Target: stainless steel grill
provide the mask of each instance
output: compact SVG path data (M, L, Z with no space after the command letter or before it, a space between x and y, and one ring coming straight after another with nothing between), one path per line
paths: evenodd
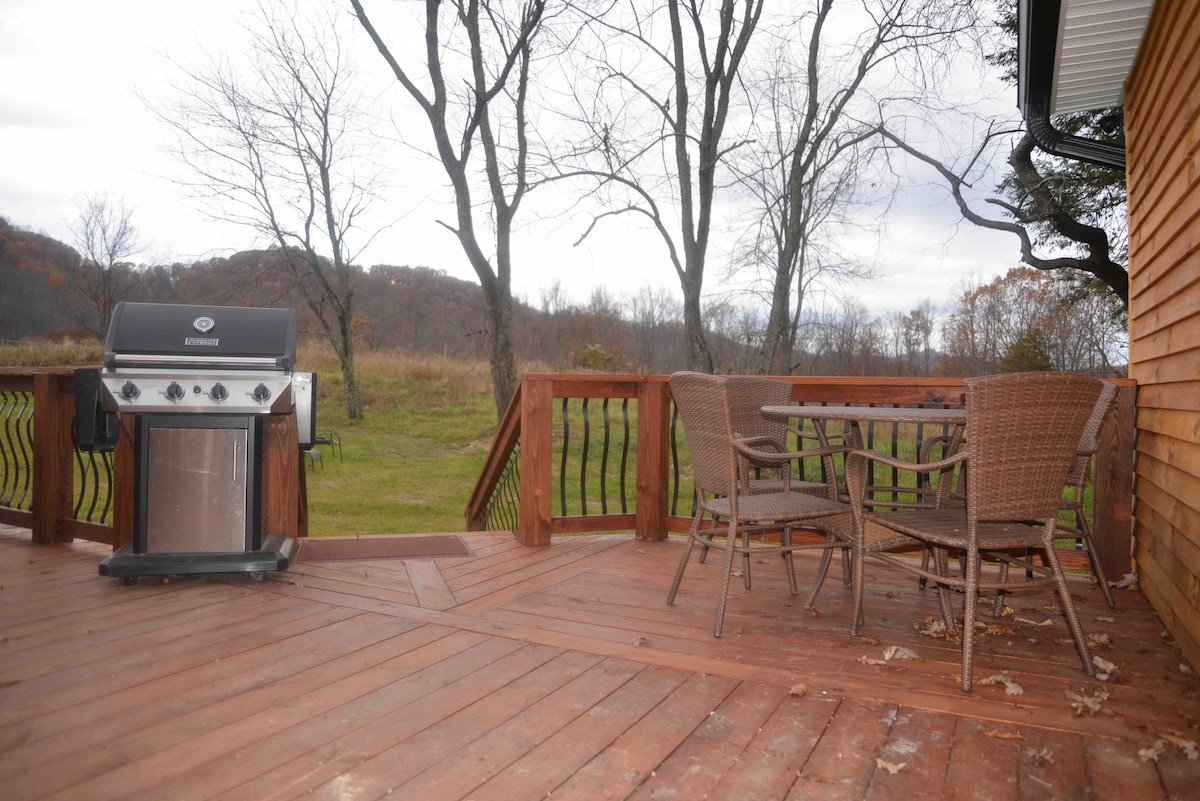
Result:
M103 369L99 375L101 413L134 416L134 538L100 564L100 573L133 582L139 576L244 571L257 580L266 571L286 568L296 542L292 536L262 536L262 476L264 420L271 415L293 414L295 396L292 371L296 350L296 317L290 309L127 303L118 304L107 335ZM302 392L306 404L312 404L311 392ZM310 418L315 414L310 405L304 412Z

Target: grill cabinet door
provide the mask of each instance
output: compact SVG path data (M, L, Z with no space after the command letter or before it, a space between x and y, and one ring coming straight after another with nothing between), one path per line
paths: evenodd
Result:
M146 553L237 552L248 550L248 430L244 428L196 428L150 427L146 468Z

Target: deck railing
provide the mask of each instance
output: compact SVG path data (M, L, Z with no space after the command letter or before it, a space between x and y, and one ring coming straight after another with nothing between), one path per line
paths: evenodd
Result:
M0 523L30 528L34 542L50 543L68 541L74 537L113 545L113 461L111 453L77 451L73 446L74 378L72 368L13 369L0 367Z
M557 534L633 530L640 539L656 540L688 530L694 502L685 439L675 411L666 376L625 376L534 374L525 376L505 414L466 509L467 529L511 529L524 544L545 545ZM1093 460L1093 529L1098 553L1109 576L1120 577L1130 570L1133 447L1135 386L1131 380L1117 380L1119 396L1099 436L1100 448ZM951 378L789 377L793 401L816 405L957 405L963 402L964 380ZM922 427L874 423L863 430L866 447L893 454L915 455L918 442L949 432ZM882 484L903 485L901 476L877 476ZM817 461L803 469L820 472Z

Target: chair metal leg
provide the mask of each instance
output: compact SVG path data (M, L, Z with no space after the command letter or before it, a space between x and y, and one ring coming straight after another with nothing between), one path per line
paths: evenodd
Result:
M694 519L692 528L689 532L687 541L677 567L673 581L667 597L667 604L671 606L674 602L692 550L698 538L697 531L699 524L699 519Z
M1046 551L1046 557L1050 565L1058 592L1061 607L1078 652L1085 673L1089 676L1095 676L1095 669L1081 624L1078 617L1066 580L1057 556L1054 552L1052 540L1048 540Z
M743 567L743 583L746 590L751 590L751 565L750 542L750 535L748 530L742 534L744 550L742 559Z
M1081 511L1076 510L1075 514L1077 522L1077 527L1081 538L1085 544L1093 574L1100 588L1106 603L1110 609L1115 609L1116 604L1107 580L1096 553L1089 524Z
M727 537L727 546L721 572L713 631L714 637L719 638L722 633L725 610L735 553L737 532L731 529Z
M978 591L980 555L977 550L971 549L966 554L966 566L964 600L964 620L962 638L962 666L961 687L964 692L970 692L972 688L973 650L974 628Z
M957 630L957 624L955 620L951 599L951 590L945 583L938 583L935 587L945 626L948 631L952 632ZM939 576L948 577L949 573L949 558L947 549L933 546L933 556L935 564L935 571Z
M795 573L792 546L792 529L791 525L786 525L781 533L781 554L784 560L788 578L790 594L794 596L798 594L798 586Z

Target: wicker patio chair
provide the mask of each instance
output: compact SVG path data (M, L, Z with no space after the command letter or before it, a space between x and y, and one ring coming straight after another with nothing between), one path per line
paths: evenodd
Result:
M1097 450L1097 437L1102 424L1116 398L1117 388L1115 384L1105 382L1099 397L1086 424L1077 447L1076 460L1067 474L1066 486L1072 490L1072 496L1061 501L1061 509L1073 513L1074 525L1059 523L1059 531L1075 535L1082 546L1086 549L1093 574L1110 609L1115 607L1115 601L1094 548L1091 528L1083 510L1084 489L1092 456Z
M720 638L735 554L742 554L744 571L748 569L752 553L783 553L791 594L798 593L792 555L793 550L844 548L849 542L851 528L848 504L791 489L774 492L751 493L742 479L753 464L785 463L808 456L824 456L821 449L793 452L760 450L744 443L736 431L729 377L686 372L672 374L669 384L684 428L691 457L696 497L694 518L666 602L673 605L695 544L725 551L718 586L713 635ZM826 533L825 542L793 544L791 526L801 523ZM751 541L751 534L780 529L779 544ZM805 606L810 606L824 576L819 574Z
M845 435L827 436L819 420L814 420L814 432L808 432L798 427L791 427L786 419L764 416L761 411L765 405L789 405L793 386L786 382L762 376L728 375L727 379L734 430L744 443L756 449L779 453L787 450L787 439L790 434L800 446L799 450L806 450L806 444L811 442L814 448L828 448L834 439L839 445L847 442ZM835 500L840 499L834 460L832 453L821 457L825 481L809 481L791 475L791 463L772 460L771 464L750 461L753 470L743 477L749 492L777 492L789 489Z
M752 448L778 453L787 452L789 436L796 442L799 451L830 448L831 443L846 446L840 449L843 454L850 451L847 435L838 434L827 436L821 420L814 419L812 432L802 429L803 418L798 419L796 426L790 426L787 418L771 417L762 414L762 407L770 405L789 405L793 389L790 383L763 376L727 375L727 382L735 432L744 443ZM744 489L752 494L779 492L790 490L846 502L848 498L844 486L839 487L834 456L839 450L835 448L820 457L824 481L810 481L793 475L792 462L774 459L769 463L749 459L750 468L741 477ZM843 583L850 584L849 543L843 550ZM819 573L823 580L833 551L827 549L822 558ZM742 572L745 589L751 589L750 569L748 563ZM700 551L698 562L705 563L708 549L706 544ZM802 477L804 467L801 461L798 472Z
M1074 524L1058 523L1059 534L1075 534L1079 547L1085 548L1093 575L1109 608L1115 608L1115 600L1094 547L1091 528L1083 509L1084 491L1092 456L1097 450L1097 435L1115 399L1118 387L1114 384L1105 382L1078 443L1076 459L1066 478L1066 487L1071 494L1060 501L1060 510L1072 513ZM965 505L965 495L958 488L942 497L942 505ZM922 461L928 461L927 451L937 441L949 438L932 438L922 445ZM927 548L923 555L923 567L927 568L930 552ZM926 580L923 576L920 580L920 586L925 587Z
M846 473L855 522L852 633L856 635L862 620L864 561L868 556L924 577L935 584L947 629L957 628L950 602L953 589L963 590L962 689L968 693L972 687L973 647L977 601L981 589L997 591L996 608L1001 608L1004 592L1050 583L1058 592L1059 602L1085 672L1094 676L1094 668L1070 592L1053 546L1065 476L1076 460L1078 443L1104 383L1084 376L1047 373L1021 373L966 380L967 425L965 450L931 463L909 463L872 451L856 451L848 455ZM960 462L970 466L964 507L879 513L870 511L865 502L868 473L872 460L914 471L941 470ZM912 544L933 548L934 566L930 571L920 559L899 557L890 550ZM965 563L960 575L951 575L948 552L960 552ZM867 543L866 525L894 532L895 538L877 538ZM980 567L983 560L1001 565L995 577L982 575ZM1035 563L1031 555L1040 553L1043 563Z

